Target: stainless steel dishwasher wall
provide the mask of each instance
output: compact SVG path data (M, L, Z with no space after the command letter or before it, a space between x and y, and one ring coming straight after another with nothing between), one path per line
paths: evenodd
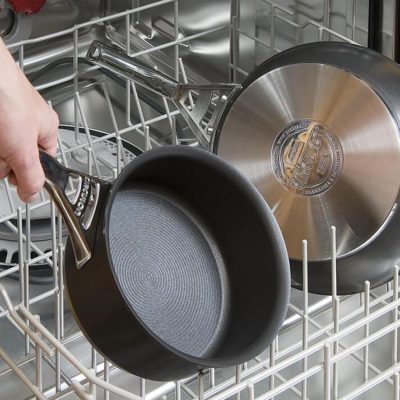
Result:
M242 25L254 33L256 4L255 0L241 2L239 7L236 1L226 0L215 1L211 0L181 0L178 5L179 11L178 21L179 27L178 37L182 39L187 36L195 35L208 30L218 29L206 36L195 38L185 43L180 43L179 52L186 66L196 72L204 78L210 81L225 81L229 79L230 45L231 34L230 25L232 16L238 7ZM151 44L156 46L172 39L175 35L173 10L167 6L163 6L155 13L151 10L140 12L134 15L132 22L132 32ZM108 2L107 12L119 12L133 6L141 6L151 3L151 0L124 0L117 2ZM254 41L242 38L241 52L243 59L247 59L247 66L250 68L254 67Z
M85 338L74 320L63 291L64 247L67 234L62 220L44 191L38 201L30 205L21 203L6 179L0 185L0 400L57 399L209 400L326 399L399 399L399 327L398 268L394 266L394 280L389 284L371 291L367 281L363 294L350 296L319 296L292 290L290 310L279 336L269 348L253 360L236 368L209 370L183 381L164 383L145 381L118 369L102 358ZM80 59L94 38L111 42L181 81L204 82L214 79L242 81L256 65L281 50L307 41L328 40L356 41L366 45L367 0L293 1L248 0L227 2L172 0L137 2L115 0L104 6L97 20L90 21L91 14L79 13L79 24L43 37L24 37L8 45L36 87L56 109L65 125L59 132L59 159L69 166L112 180L130 160L142 151L167 144L198 145L171 103L123 80L117 83ZM384 2L388 17L385 32L389 50L391 41L390 0ZM307 267L307 242L299 243L303 250L305 267ZM331 240L332 251L335 255L335 232L333 228Z
M6 0L0 0L0 35L7 44L11 44L23 40L35 38L39 37L72 27L74 25L83 22L100 15L102 0L47 0L42 7L37 13L31 14L20 12L16 12L12 4ZM29 8L29 1L25 4Z

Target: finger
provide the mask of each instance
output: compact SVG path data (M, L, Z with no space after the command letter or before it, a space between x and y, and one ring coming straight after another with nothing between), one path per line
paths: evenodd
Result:
M8 181L11 185L16 186L17 186L17 180L15 175L13 171L11 170L10 174L8 176Z
M26 149L18 152L10 162L10 166L16 176L17 192L21 200L25 202L30 202L34 200L37 194L44 185L44 173L39 160L39 153L36 146L33 145L28 151Z
M39 147L49 154L55 156L57 148L57 140L59 120L57 115L51 107L44 103L44 107L46 107L44 114L44 121L40 130L38 138L38 143Z
M11 171L11 169L8 164L5 160L0 158L0 179L3 179L7 177Z

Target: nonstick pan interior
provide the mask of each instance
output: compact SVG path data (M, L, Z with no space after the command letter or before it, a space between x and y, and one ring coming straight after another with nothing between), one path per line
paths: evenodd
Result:
M109 235L111 256L116 277L128 304L145 326L164 342L177 350L194 357L207 357L217 347L229 324L229 286L223 257L214 237L194 208L183 198L162 186L148 183L132 183L128 181L116 194L110 214Z

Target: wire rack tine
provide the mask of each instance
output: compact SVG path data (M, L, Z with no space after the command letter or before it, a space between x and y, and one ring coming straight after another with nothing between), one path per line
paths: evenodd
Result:
M48 350L48 346L39 338L37 334L32 331L31 326L38 332L53 346L60 351L65 358L90 381L88 382L110 391L124 398L132 400L143 400L140 396L136 395L104 381L95 375L78 361L74 355L51 334L49 330L45 327L31 314L27 308L22 305L18 306L18 311L30 322L30 326L27 325L17 313L10 299L6 290L0 284L0 292L6 304L8 310L13 318L28 335L33 339L35 343L40 345L44 349Z
M302 256L303 261L302 265L303 269L303 305L304 309L303 314L303 350L307 350L308 346L309 318L308 297L309 296L308 289L308 244L307 240L302 240ZM307 378L302 383L302 392L301 396L302 400L307 399ZM303 360L302 371L305 372L308 368L308 360L305 356Z

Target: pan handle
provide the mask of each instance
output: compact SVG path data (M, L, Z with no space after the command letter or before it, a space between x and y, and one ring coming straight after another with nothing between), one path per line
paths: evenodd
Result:
M143 86L159 95L166 97L172 100L178 100L182 86L178 82L164 74L146 67L134 61L128 56L121 51L109 47L98 41L94 40L91 45L86 56L86 59L118 75L131 80Z
M94 240L100 213L95 210L103 208L98 205L103 202L111 186L110 183L65 167L45 152L40 151L40 161L45 174L45 187L51 198L55 203L63 218L67 226L75 257L76 265L78 269L82 268L92 257L92 247ZM77 195L72 203L68 198L65 192L71 178L77 178L78 184Z
M215 131L221 116L227 105L236 92L241 89L241 85L237 84L231 84L217 83L201 85L197 84L181 84L164 74L146 67L140 64L132 57L128 56L120 50L116 50L98 41L93 41L86 56L87 60L117 75L135 82L143 86L157 94L168 98L172 100L191 129L199 143L204 149L211 149L212 136ZM193 101L192 91L196 92L196 100Z

